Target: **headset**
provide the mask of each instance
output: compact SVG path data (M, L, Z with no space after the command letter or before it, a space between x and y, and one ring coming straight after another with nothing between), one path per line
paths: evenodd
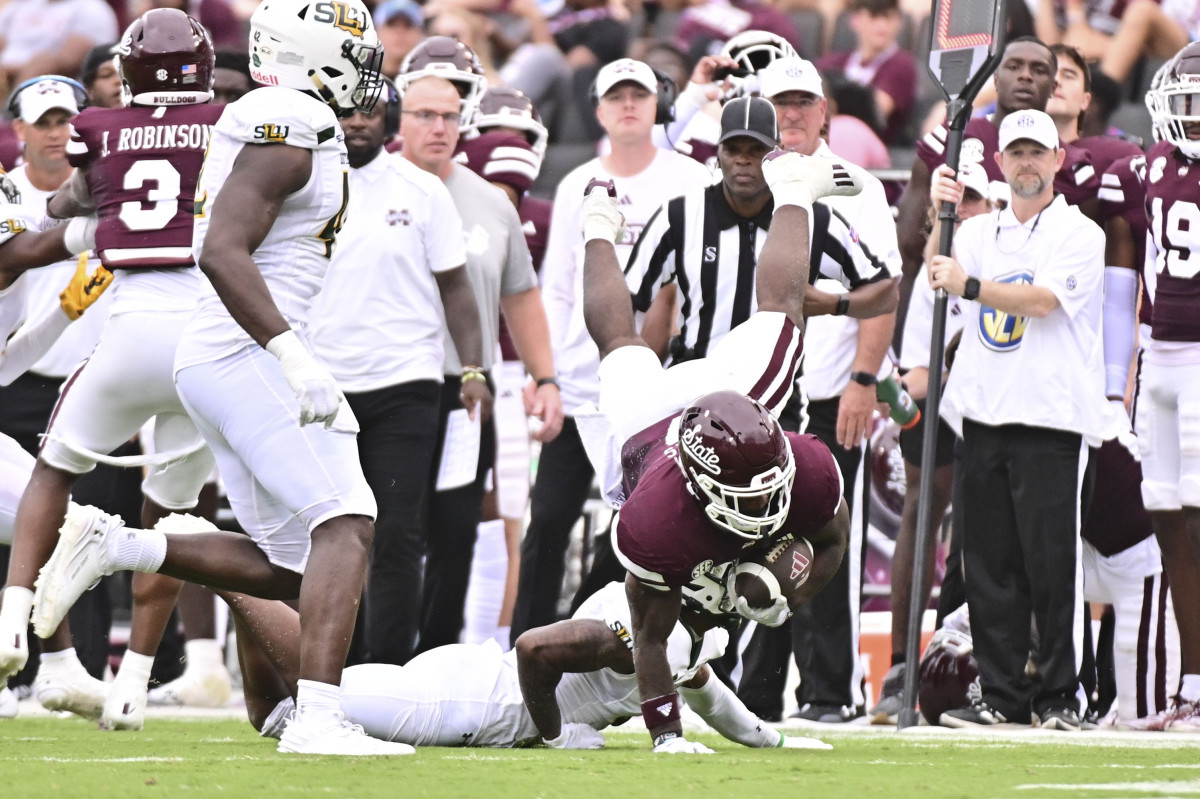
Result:
M67 77L55 75L43 75L26 80L14 88L7 102L7 114L14 119L19 118L19 96L26 89L35 84L47 81L53 81L65 84L71 89L75 96L77 107L81 112L89 103L89 96L87 91L81 83L74 79Z
M391 81L385 81L386 100L385 109L384 134L385 142L390 141L398 134L400 125L401 103L400 94Z
M655 125L667 125L675 121L675 115L674 106L679 93L679 87L672 78L661 70L650 67L657 81L657 97ZM594 78L589 88L589 95L593 108L598 107L599 103L596 81Z

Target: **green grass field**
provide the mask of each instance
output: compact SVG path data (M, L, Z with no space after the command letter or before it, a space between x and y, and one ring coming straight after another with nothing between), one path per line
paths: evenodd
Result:
M629 799L685 796L794 799L878 797L1054 798L1200 797L1200 738L1146 734L1017 732L997 735L915 731L808 732L834 745L833 751L745 749L712 735L697 736L718 751L714 756L652 756L644 733L607 731L608 749L592 752L423 748L412 757L351 759L280 756L243 721L152 719L141 733L100 733L83 720L42 717L0 722L0 799L186 796L262 799L291 796L370 797L567 797Z

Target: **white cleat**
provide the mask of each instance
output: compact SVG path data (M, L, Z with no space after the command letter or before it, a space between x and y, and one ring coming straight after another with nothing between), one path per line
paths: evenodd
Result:
M145 684L135 680L125 679L116 679L110 686L100 719L100 728L107 730L128 730L135 731L143 729L147 704L147 689Z
M829 196L854 196L861 192L866 182L866 172L860 168L842 160L818 156L806 156L792 151L774 151L766 156L763 162L764 177L775 198L776 205L791 204L805 206L822 197Z
M156 706L183 706L213 708L219 708L228 705L232 692L232 682L230 673L223 663L197 667L190 667L178 678L166 684L151 689L149 693L149 704Z
M91 676L77 659L72 658L64 661L41 662L33 687L34 698L48 710L70 712L91 720L96 720L101 716L108 693L107 684Z
M294 698L289 696L280 702L272 711L264 722L260 732L261 737L280 739L286 728L295 718L296 707Z
M17 717L19 710L19 704L17 696L6 686L0 688L0 719L11 719Z
M349 722L339 713L325 721L306 722L298 715L288 723L278 746L278 752L316 755L359 756L392 756L413 754L416 750L408 744L386 741L367 736L361 726Z
M18 629L0 630L0 681L20 671L26 664L28 660L27 625L23 625Z
M114 568L108 546L109 535L123 529L124 523L120 517L107 514L95 507L71 505L60 533L60 538L52 555L40 572L35 588L32 617L35 633L45 639L55 631L70 608L83 593L96 585L103 576L113 573Z

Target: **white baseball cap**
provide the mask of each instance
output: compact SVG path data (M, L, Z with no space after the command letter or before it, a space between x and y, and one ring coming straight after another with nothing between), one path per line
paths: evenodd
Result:
M1051 117L1043 111L1028 109L1008 114L1000 125L998 147L1002 151L1015 141L1026 139L1033 141L1051 150L1059 148L1060 142L1057 129Z
M597 99L602 97L618 83L630 81L642 86L652 93L657 94L658 88L658 81L652 69L646 63L627 58L611 62L603 67L598 74L595 82Z
M989 178L982 164L970 162L961 164L958 175L966 188L974 191L984 198L989 198Z
M65 80L54 78L48 78L32 82L21 90L16 98L20 117L26 124L34 124L47 112L54 109L64 109L73 116L79 113L75 91Z
M790 91L806 92L823 98L824 94L821 76L814 65L809 61L797 56L776 59L757 73L761 96L768 98Z

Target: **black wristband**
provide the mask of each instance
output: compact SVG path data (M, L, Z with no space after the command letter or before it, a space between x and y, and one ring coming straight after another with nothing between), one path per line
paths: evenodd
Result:
M854 371L850 373L850 380L864 386L871 387L877 385L878 381L877 376L869 372L863 371Z
M841 295L839 298L833 315L842 316L848 314L850 301L847 295Z
M981 290L981 283L978 277L968 277L963 291L962 298L969 301L973 301L978 298Z
M556 377L544 377L536 380L536 387L540 388L547 385L553 385L558 389L559 385Z

